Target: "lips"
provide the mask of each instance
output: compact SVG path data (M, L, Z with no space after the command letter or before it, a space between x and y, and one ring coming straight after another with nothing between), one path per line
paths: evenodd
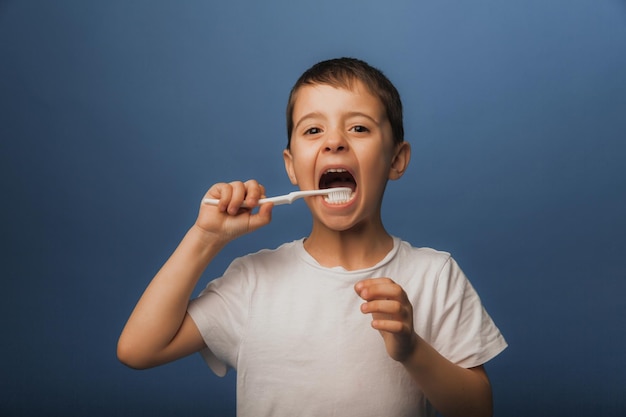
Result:
M338 167L336 168L330 168L325 170L322 174L319 181L319 188L324 189L342 187L348 187L354 192L357 186L356 180L355 180L353 175L345 168Z

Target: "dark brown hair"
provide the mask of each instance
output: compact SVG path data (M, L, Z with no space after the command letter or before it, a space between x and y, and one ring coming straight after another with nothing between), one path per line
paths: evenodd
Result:
M345 57L319 62L304 72L294 85L290 93L286 113L288 141L286 149L290 148L292 132L294 126L293 117L293 112L298 90L305 85L323 84L339 88L351 89L356 80L362 82L371 93L381 100L391 125L394 143L401 143L404 139L402 104L398 91L390 81L381 71L358 59Z

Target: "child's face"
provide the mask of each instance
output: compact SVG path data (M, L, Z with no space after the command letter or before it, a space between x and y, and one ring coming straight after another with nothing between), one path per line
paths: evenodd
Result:
M381 101L373 95L359 82L351 89L336 88L328 85L306 85L300 88L297 94L292 117L294 124L290 149L283 152L287 172L292 183L304 190L347 186L353 189L352 197L348 202L340 204L327 203L322 197L308 198L307 202L315 219L321 219L323 223L336 230L345 230L363 222L380 220L380 207L387 180L400 178L406 167L410 156L410 148L407 142L394 144L391 126Z

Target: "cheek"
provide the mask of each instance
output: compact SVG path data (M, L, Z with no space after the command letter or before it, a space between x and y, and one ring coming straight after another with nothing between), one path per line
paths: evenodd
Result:
M308 144L297 142L294 147L292 144L292 151L291 151L294 161L297 165L302 166L314 163L316 155L318 151L317 147Z
M361 165L362 168L367 167L363 172L363 179L372 186L379 183L382 188L389 178L389 173L391 168L390 157L383 152L382 152L377 156L368 157L367 160L361 160L362 164Z
M313 156L309 157L299 152L293 159L293 172L299 184L302 185L302 181L306 182L313 179L314 175L314 166L315 160Z
M371 170L375 170L378 172L387 171L391 166L391 160L392 156L388 150L382 147L380 147L375 150L371 150L371 149L366 152L362 152L360 158L361 164L371 168Z

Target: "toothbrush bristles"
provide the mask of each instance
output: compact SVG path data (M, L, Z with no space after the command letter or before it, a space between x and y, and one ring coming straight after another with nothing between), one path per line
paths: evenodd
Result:
M340 189L334 190L327 195L326 200L327 202L332 203L343 203L349 201L351 196L352 192L350 189L342 188Z

